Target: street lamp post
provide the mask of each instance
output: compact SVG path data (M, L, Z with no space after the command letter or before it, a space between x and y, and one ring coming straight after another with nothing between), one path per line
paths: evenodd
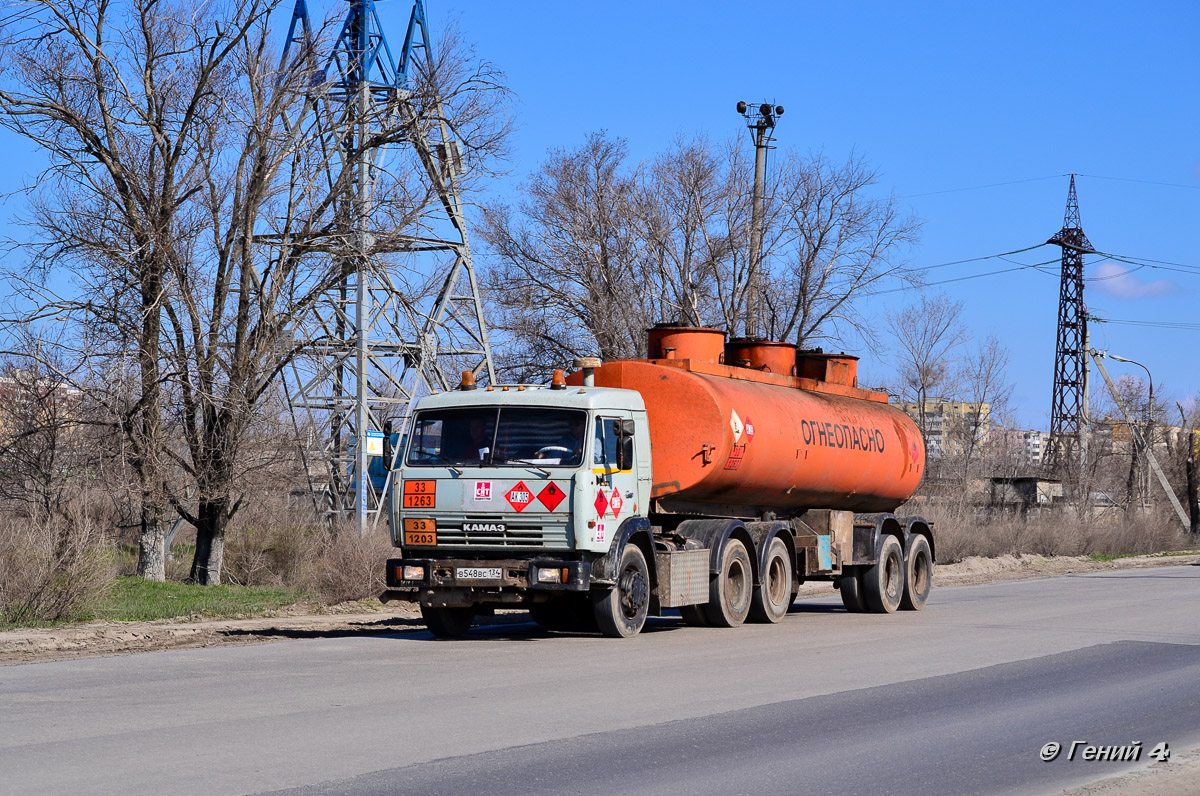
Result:
M1146 409L1146 433L1144 437L1144 445L1152 450L1154 445L1153 428L1153 383L1152 376L1148 368L1142 363L1115 355L1109 354L1109 358L1118 361L1136 365L1141 368L1147 373L1148 381L1148 401ZM1149 493L1150 471L1149 459L1147 455L1144 496L1148 499Z

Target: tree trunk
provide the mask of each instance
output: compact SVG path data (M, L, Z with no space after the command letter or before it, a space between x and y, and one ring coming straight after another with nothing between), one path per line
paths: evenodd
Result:
M165 541L166 535L161 513L156 507L143 503L140 527L137 570L138 576L151 581L162 582L166 580L165 564L166 556Z
M1139 467L1139 461L1138 448L1134 444L1131 454L1131 460L1126 482L1126 487L1125 508L1126 512L1132 512L1134 508L1135 489L1137 482L1137 478Z
M1198 495L1197 472L1196 437L1196 432L1192 431L1190 437L1190 443L1186 465L1187 502L1189 507L1190 525L1190 533L1195 534L1200 534L1200 495Z
M189 579L200 585L220 585L223 562L224 538L229 516L227 500L200 501L198 505L196 532L196 549Z

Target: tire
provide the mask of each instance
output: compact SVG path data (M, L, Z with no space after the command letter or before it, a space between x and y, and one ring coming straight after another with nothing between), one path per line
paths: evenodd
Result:
M861 567L855 566L848 566L843 568L842 573L839 579L840 589L843 604L847 611L853 613L862 613L866 611L866 605L863 590Z
M695 627L708 627L710 626L705 613L703 604L699 605L686 605L679 608L681 618L687 625Z
M931 549L925 535L914 534L911 539L909 552L906 563L905 587L901 603L901 609L918 611L923 609L931 590L933 565Z
M708 622L715 627L737 627L744 623L749 613L753 597L753 571L750 557L744 544L738 539L728 538L722 550L720 570L710 585L710 598L704 609Z
M760 578L761 582L754 592L750 616L753 621L766 623L777 623L786 615L792 602L793 564L787 546L778 535L771 539L767 551L766 560Z
M475 617L474 607L437 607L421 605L421 611L422 617L428 628L436 638L460 638L465 635L472 625Z
M862 576L864 597L867 609L874 613L894 613L899 607L904 592L905 574L905 564L900 543L894 535L881 535L877 543L877 560L875 564L865 569Z
M616 638L627 638L637 635L644 626L648 612L650 592L650 581L648 567L643 553L635 544L627 543L622 551L613 588L592 592L593 612L598 629L605 636Z

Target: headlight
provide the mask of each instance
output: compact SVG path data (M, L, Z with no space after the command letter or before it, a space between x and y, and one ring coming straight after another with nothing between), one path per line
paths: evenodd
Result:
M403 567L402 580L413 580L422 581L425 577L425 570L423 566L406 565Z
M569 579L569 568L539 568L537 574L537 581L540 583L566 583Z

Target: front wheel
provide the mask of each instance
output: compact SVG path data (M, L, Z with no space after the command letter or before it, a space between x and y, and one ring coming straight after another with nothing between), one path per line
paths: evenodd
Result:
M603 635L616 638L627 638L639 634L647 618L650 592L650 578L645 556L636 544L628 543L622 551L615 584L611 589L593 592L593 611L598 628Z
M474 608L469 606L465 607L428 606L422 605L421 610L422 617L430 631L438 638L459 638L465 635L473 624L475 613Z

